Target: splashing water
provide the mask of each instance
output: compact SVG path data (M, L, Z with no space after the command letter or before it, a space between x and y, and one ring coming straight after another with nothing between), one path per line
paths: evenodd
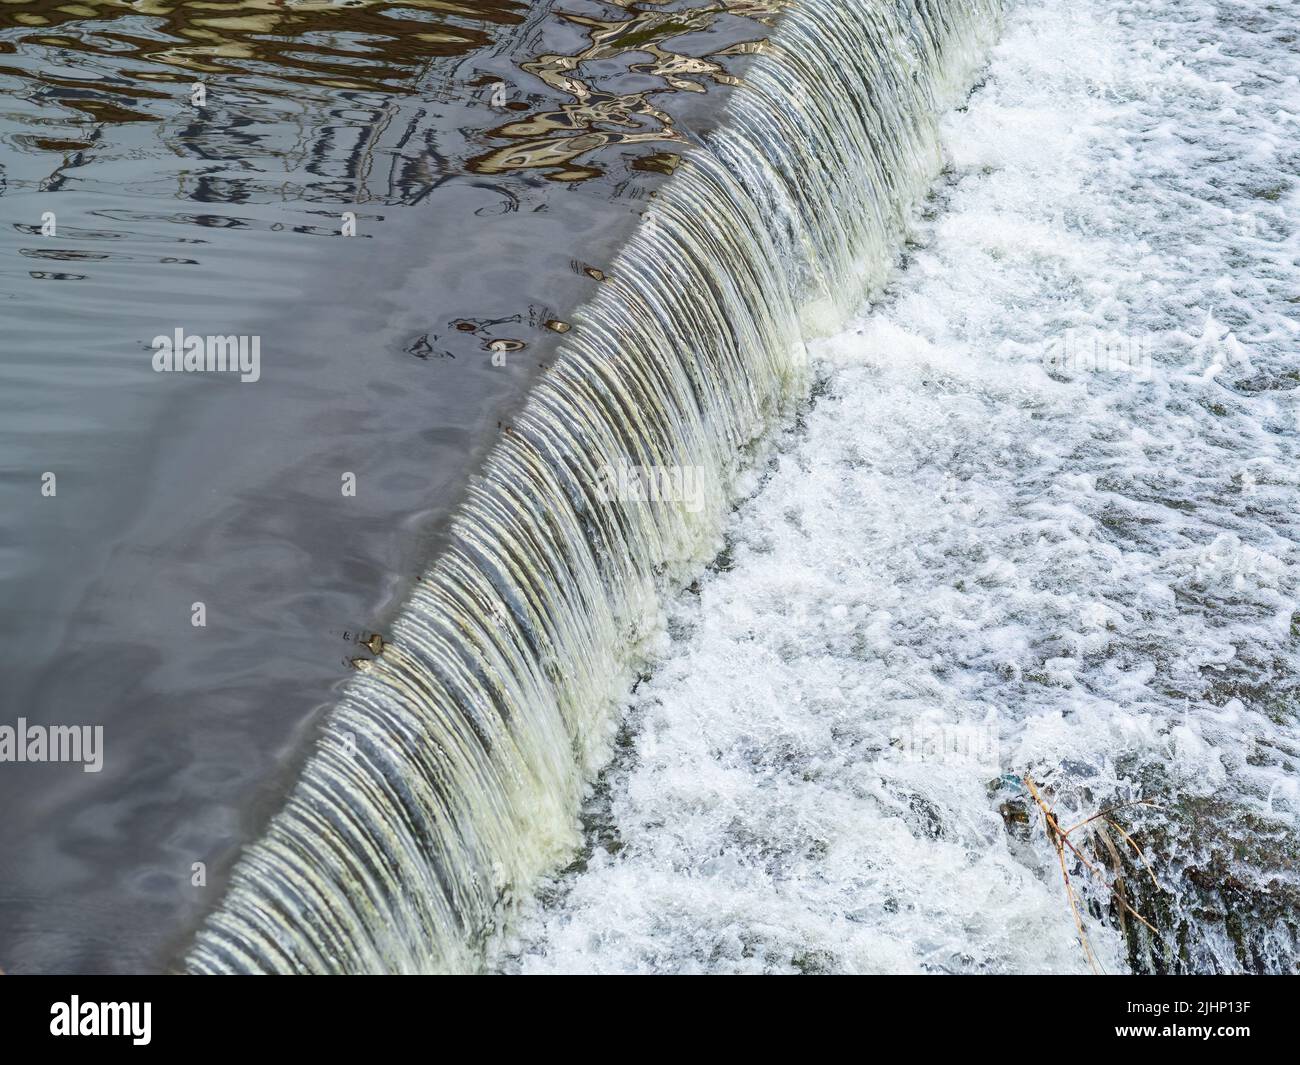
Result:
M808 0L783 14L766 54L756 59L718 128L662 189L641 233L610 268L600 296L577 315L573 338L491 458L454 523L450 545L424 577L380 654L352 684L283 809L233 872L231 891L201 929L187 963L191 971L349 972L472 969L514 899L582 843L576 817L585 783L607 758L616 710L662 626L662 601L714 555L744 456L808 388L802 323L854 305L886 272L910 210L940 168L937 120L971 76L996 29L1000 0L876 3ZM612 466L692 472L693 499L609 499L605 471Z
M892 292L840 334L812 345L817 397L730 521L725 555L697 593L673 604L662 666L635 691L615 760L586 806L587 848L575 866L546 886L496 960L509 971L672 971L1087 972L1054 852L1019 778L1036 779L1067 825L1137 796L1162 804L1115 814L1152 862L1158 890L1134 863L1097 860L1100 877L1070 862L1091 946L1104 970L1296 972L1300 964L1300 741L1297 737L1300 614L1300 372L1297 367L1300 60L1295 7L1180 0L1041 0L1018 7L982 88L943 128L948 180L914 225L913 245ZM1154 937L1120 915L1106 884L1125 869L1127 898L1158 928Z

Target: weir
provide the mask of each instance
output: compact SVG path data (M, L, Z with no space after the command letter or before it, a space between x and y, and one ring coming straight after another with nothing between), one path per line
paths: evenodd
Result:
M227 894L198 932L184 964L190 972L399 972L473 970L515 900L577 848L580 793L608 752L616 709L646 658L662 602L715 555L736 473L809 386L804 337L829 326L881 283L896 258L906 217L941 169L936 122L968 87L997 30L1002 0L804 0L784 8L717 124L690 146L653 199L637 231L603 275L598 294L572 314L573 326L452 518L445 545L334 709L284 806L234 868ZM703 506L609 498L603 472L613 466L695 470ZM724 9L744 16L773 10L757 3L728 2Z

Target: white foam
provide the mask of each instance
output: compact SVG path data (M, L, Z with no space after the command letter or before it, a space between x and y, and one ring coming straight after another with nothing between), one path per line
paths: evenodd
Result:
M1002 773L1067 776L1101 794L1125 794L1154 765L1166 792L1225 797L1295 833L1300 801L1295 715L1297 648L1291 625L1300 587L1297 338L1296 168L1300 101L1294 8L1178 0L1038 0L1014 14L985 84L944 130L951 169L892 292L843 332L815 344L827 387L731 523L731 563L676 607L663 664L631 699L625 749L590 802L589 861L557 880L531 909L500 961L510 971L1086 971L1052 851L1042 838L1024 845L1007 833L988 782ZM1043 350L1073 329L1149 337L1151 372L1049 370ZM906 758L898 744L917 729L993 731L998 751ZM1124 968L1120 935L1094 921L1089 936L1107 970Z

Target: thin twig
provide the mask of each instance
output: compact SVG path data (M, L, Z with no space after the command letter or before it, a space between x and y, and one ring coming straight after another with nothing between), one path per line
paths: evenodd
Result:
M1099 820L1115 829L1136 853L1157 888L1159 884L1142 850L1132 838L1112 817L1116 811L1138 805L1159 807L1151 800L1134 800L1101 811L1068 828L1062 828L1058 819L1027 773L1022 780L1042 814L1046 833L1056 851L1071 911L1085 956L1095 972L1102 970L1086 934L1076 892L1070 880L1065 855L1067 847L1084 868L1106 882L1105 873L1079 849L1070 838L1070 834ZM1157 929L1130 904L1123 888L1122 858L1103 828L1093 830L1094 837L1099 835L1115 862L1115 882L1107 883L1111 896L1119 907L1121 928L1125 914L1131 915L1154 934L1158 934Z

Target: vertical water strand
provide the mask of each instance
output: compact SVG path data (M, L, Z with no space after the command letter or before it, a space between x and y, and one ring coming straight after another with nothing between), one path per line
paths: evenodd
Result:
M413 590L381 652L349 685L283 808L235 867L227 895L199 932L186 964L194 972L405 972L473 969L515 896L577 849L580 791L607 755L618 708L661 623L661 602L716 554L736 475L750 449L806 391L808 375L802 328L808 305L879 282L896 252L902 218L937 173L936 102L967 78L998 22L995 0L947 3L806 0L783 14L767 54L757 58L718 126L660 190L641 230L611 265L595 299L574 314L576 329L474 481L451 526L448 546ZM610 498L609 471L627 466L698 472L698 503Z
M746 75L746 91L733 97L728 121L721 124L709 144L769 216L782 220L776 232L798 293L807 295L811 314L825 309L824 326L847 314L883 281L898 249L907 212L942 165L936 121L969 83L997 33L1001 0L959 0L943 4L917 2L841 4L828 0L808 0L789 13L771 49Z

